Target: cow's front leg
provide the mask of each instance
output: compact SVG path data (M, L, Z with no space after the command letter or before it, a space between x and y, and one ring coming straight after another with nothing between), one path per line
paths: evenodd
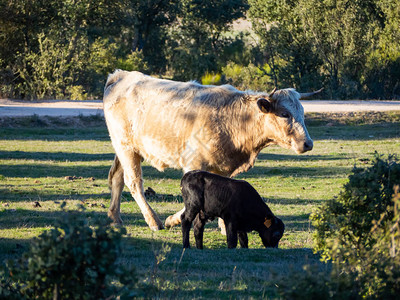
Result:
M126 184L130 190L132 195L139 207L144 217L146 222L151 229L155 231L158 230L163 229L163 225L159 218L147 202L144 193L142 177L141 162L141 156L136 153L131 153L128 155L126 151L122 157L119 153L118 156L124 170L124 180Z

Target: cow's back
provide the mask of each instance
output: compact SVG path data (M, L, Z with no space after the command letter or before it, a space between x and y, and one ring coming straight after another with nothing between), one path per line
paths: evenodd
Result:
M187 170L194 169L206 169L219 163L212 161L217 158L214 151L215 145L220 145L221 130L225 130L225 125L221 126L220 118L224 107L230 107L244 94L230 86L204 86L194 82L179 82L151 77L138 72L117 71L110 75L106 83L103 103L106 121L114 147L118 147L115 142L127 144L159 170L169 167Z

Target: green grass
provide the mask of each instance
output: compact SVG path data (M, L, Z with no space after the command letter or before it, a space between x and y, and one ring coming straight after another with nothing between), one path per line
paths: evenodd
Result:
M274 213L281 217L286 225L286 231L278 249L264 249L257 234L249 234L249 249L227 250L225 237L219 233L216 220L207 224L204 238L205 250L188 249L182 255L180 227L153 233L147 226L138 208L126 188L123 193L122 216L129 235L124 239L124 250L121 256L121 263L134 265L142 280L151 282L159 288L157 296L164 297L213 298L248 297L275 297L277 283L275 274L283 276L307 263L318 264L322 270L330 267L319 262L319 256L312 253L312 228L309 222L309 214L322 203L338 194L353 166L367 164L377 150L381 154L400 153L400 113L365 113L361 114L311 114L307 116L308 129L314 140L314 150L303 156L277 147L266 148L260 154L254 168L238 177L247 180L259 191ZM113 151L104 122L100 117L65 119L35 118L10 118L1 122L0 135L0 261L17 257L28 248L31 240L53 225L56 219L64 217L59 202L66 201L71 209L82 203L87 207L85 214L89 217L106 217L110 196L106 177L113 158ZM179 192L179 184L182 173L178 170L171 170L161 173L145 163L143 167L145 188L152 187L158 195L150 199L150 203L163 220L183 207ZM155 264L155 253L161 251L166 259ZM33 208L32 201L40 201L41 207ZM163 252L163 246L168 245L171 249Z

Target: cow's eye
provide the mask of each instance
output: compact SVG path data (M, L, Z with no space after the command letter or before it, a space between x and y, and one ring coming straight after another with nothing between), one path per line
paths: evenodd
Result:
M288 112L284 112L280 115L284 118L290 118L290 114Z

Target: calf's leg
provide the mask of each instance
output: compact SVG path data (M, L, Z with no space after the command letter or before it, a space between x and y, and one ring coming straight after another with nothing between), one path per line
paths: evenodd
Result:
M198 213L194 221L194 235L196 243L196 247L199 249L203 249L203 236L206 219L202 219L200 216L201 213Z
M239 231L238 233L239 241L241 248L248 248L248 238L247 233L243 231Z
M185 210L185 211L181 216L182 237L183 239L183 248L190 248L190 230L192 223L195 218L197 214L197 213L190 210Z
M230 220L225 220L226 230L227 236L227 240L228 248L232 249L237 247L238 238L238 234L237 229L235 223Z

